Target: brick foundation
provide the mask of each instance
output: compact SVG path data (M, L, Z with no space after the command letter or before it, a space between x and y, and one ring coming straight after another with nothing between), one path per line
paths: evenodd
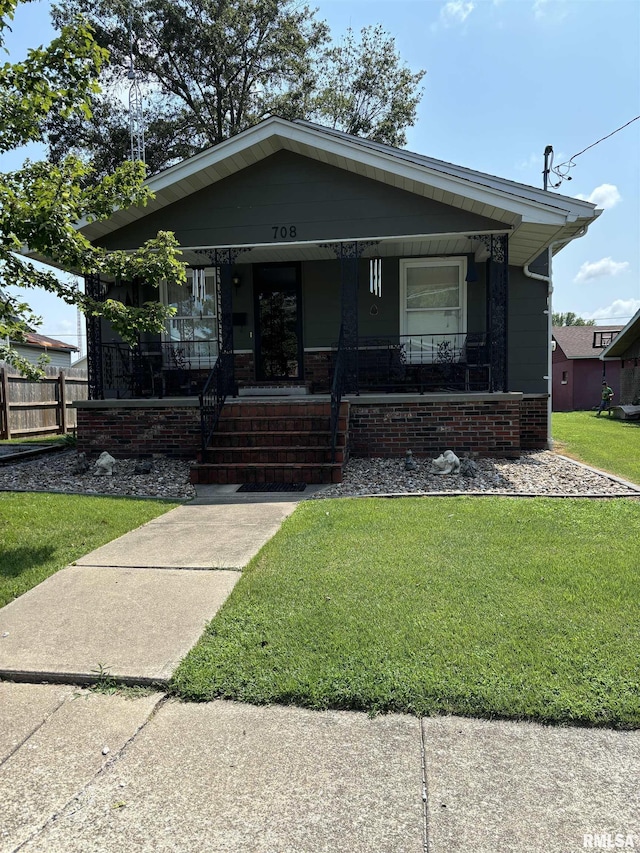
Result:
M234 353L234 377L237 382L251 382L255 381L255 374L254 353Z
M347 453L356 456L402 457L410 448L416 456L435 456L448 448L459 454L514 458L523 450L545 449L547 445L547 400L546 396L526 397L514 393L489 395L418 395L401 399L396 396L369 398L351 397ZM197 399L136 401L80 401L76 404L78 420L78 450L93 455L107 449L115 458L159 453L185 458L195 459L200 449L200 415ZM258 404L243 404L243 415L259 418ZM224 412L230 417L240 404L229 401ZM285 426L277 425L277 429L293 429L287 417ZM308 399L309 413L315 413L315 404ZM317 401L323 415L327 404Z
M546 396L524 397L520 406L520 444L522 450L539 450L548 448L548 397Z
M473 454L498 457L517 457L520 453L521 394L508 395L495 395L490 399L464 399L460 397L448 399L443 396L426 397L418 401L378 401L371 403L351 398L349 438L349 453L354 456L398 457L404 455L408 448L417 456L434 456L449 448L458 454Z
M314 351L304 353L304 381L311 384L312 392L319 393L325 393L330 391L331 383L331 351Z
M164 400L142 405L134 405L134 401L104 401L94 401L77 406L77 451L94 455L106 450L116 458L121 458L158 453L170 456L194 459L201 446L200 413L197 401Z

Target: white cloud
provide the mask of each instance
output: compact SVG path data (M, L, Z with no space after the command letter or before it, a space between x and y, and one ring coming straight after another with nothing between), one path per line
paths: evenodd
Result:
M640 299L630 299L626 300L616 300L608 306L597 310L590 314L583 314L585 319L602 320L613 322L619 320L620 324L625 323L640 309Z
M535 19L539 21L543 21L551 23L558 23L565 19L568 13L563 0L534 0L532 8Z
M470 0L448 0L440 11L440 16L439 20L442 25L449 27L464 23L474 9L474 3Z
M630 266L629 262L616 262L610 256L594 262L587 262L583 263L574 279L574 283L582 283L590 280L599 278L619 275L629 270Z
M614 185L605 183L595 188L588 197L581 194L577 195L577 198L588 201L595 204L600 208L606 209L614 207L622 198L616 186Z

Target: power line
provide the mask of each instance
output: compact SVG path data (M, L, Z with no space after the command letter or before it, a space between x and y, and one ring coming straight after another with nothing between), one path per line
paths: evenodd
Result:
M638 115L613 131L587 146L564 162L555 167L551 167L551 171L560 179L558 183L554 185L554 188L559 186L563 180L571 180L571 176L567 173L575 166L575 159L583 154L587 151L624 129L634 122L640 119L640 115Z

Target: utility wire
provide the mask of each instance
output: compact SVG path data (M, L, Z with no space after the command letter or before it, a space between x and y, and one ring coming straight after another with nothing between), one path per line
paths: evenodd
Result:
M560 178L560 182L565 179L572 180L568 174L569 170L575 166L575 159L600 143L614 135L634 122L640 119L640 114L627 122L610 133L604 136L586 147L563 163L550 169Z

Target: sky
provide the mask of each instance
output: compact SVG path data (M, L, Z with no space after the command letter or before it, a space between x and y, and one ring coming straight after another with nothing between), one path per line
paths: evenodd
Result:
M553 311L573 313L601 324L625 324L640 308L640 119L640 75L640 2L634 0L379 0L318 0L309 4L329 25L335 42L348 30L379 24L394 38L402 59L414 71L427 70L416 125L408 130L408 150L536 187L542 187L543 149L552 144L555 167L579 154L556 192L593 201L604 211L584 237L569 244L553 260ZM27 48L48 42L52 35L46 0L38 0L19 8L7 44L12 61L22 58ZM30 296L31 304L44 320L39 332L77 344L75 310L46 295L41 299ZM0 171L19 167L24 151L0 157Z

